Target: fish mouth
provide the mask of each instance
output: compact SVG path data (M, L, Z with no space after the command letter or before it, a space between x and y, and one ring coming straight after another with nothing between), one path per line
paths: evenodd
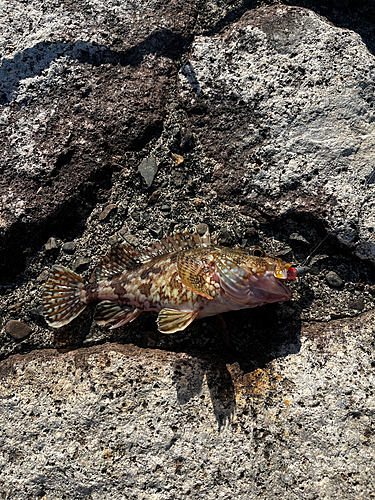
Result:
M281 280L269 275L259 279L257 284L251 289L253 296L262 303L270 303L288 301L290 300L292 295L290 290Z

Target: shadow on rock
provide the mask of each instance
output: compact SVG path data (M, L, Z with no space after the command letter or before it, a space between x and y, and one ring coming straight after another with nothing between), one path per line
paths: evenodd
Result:
M185 41L185 38L166 29L155 31L143 41L125 51L115 51L103 46L99 46L79 40L75 43L53 42L41 42L9 59L4 59L0 68L0 90L0 105L13 101L16 97L16 89L21 80L38 76L51 65L51 63L59 58L64 58L90 64L96 67L105 64L127 66L140 64L148 54L155 54L174 61L178 60L181 56Z

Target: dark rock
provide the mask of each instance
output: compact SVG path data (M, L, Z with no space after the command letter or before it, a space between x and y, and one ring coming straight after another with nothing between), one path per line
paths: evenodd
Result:
M360 311L364 309L364 303L363 299L359 298L354 298L356 299L349 300L348 304L348 308L351 309L359 310Z
M148 201L149 204L153 204L157 202L159 198L161 193L160 190L157 190L153 192L149 198Z
M45 250L48 251L54 250L59 248L59 244L56 238L52 237L51 236L45 245Z
M14 338L18 340L20 340L24 338L31 333L32 329L27 325L24 323L20 321L15 320L11 320L6 323L5 327L5 331Z
M130 215L131 215L131 217L134 221L139 222L141 219L141 213L137 211L133 211Z
M143 4L135 18L133 9L122 8L115 14L112 8L102 10L100 15L96 5L89 6L79 1L63 5L60 16L52 18L41 2L30 11L24 11L21 25L18 14L10 17L6 14L6 29L7 51L2 53L0 88L0 114L3 118L0 141L1 165L0 199L3 205L0 228L0 275L4 280L14 276L24 269L26 257L24 250L28 247L34 250L41 246L46 233L53 232L64 238L90 213L91 208L97 201L99 190L110 188L112 173L116 167L114 158L123 156L124 151L140 149L157 133L162 129L169 82L175 79L176 64L182 53L185 41L197 13L194 5L189 2L183 5L176 0L164 2L156 9L151 1ZM34 30L35 18L43 28ZM43 231L34 230L42 226Z
M344 282L338 274L333 271L329 271L326 276L326 280L330 286L337 288L341 287L342 286Z
M170 206L165 204L161 206L161 211L165 212L169 212L170 210Z
M76 250L76 244L74 241L70 241L63 244L62 249L63 252L69 254L73 254Z
M187 151L193 148L194 144L194 138L192 133L190 129L184 128L183 127L181 134L180 148L184 151Z
M163 234L163 230L161 226L155 225L149 228L150 233L156 238L160 239L161 238Z
M103 220L107 218L107 217L111 212L117 208L115 204L108 204L103 210L99 216L99 220Z
M145 183L147 188L149 188L152 184L158 169L156 161L157 160L153 157L148 157L150 158L145 158L138 167L138 171L141 175Z
M197 225L196 228L197 233L201 236L203 236L209 229L208 225L204 223L201 223Z

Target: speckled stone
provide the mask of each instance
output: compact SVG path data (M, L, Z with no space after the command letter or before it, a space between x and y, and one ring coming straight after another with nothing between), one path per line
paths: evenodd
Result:
M32 330L29 326L24 323L20 321L15 320L11 320L6 323L5 327L5 331L14 338L18 340L20 340L26 337L30 334Z

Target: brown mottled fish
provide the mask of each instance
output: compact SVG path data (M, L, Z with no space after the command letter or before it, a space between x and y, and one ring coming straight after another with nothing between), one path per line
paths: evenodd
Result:
M53 266L49 277L44 286L43 301L43 313L48 325L58 328L69 323L91 302L99 301L94 318L99 325L115 322L112 328L119 327L133 320L144 311L158 311L157 325L160 332L169 334L184 329L196 319L229 311L255 307L270 303L290 300L291 292L282 281L294 279L298 276L298 270L279 259L268 256L257 246L247 250L223 247L208 232L204 235L184 233L162 239L146 251L139 251L129 245L119 245L112 248L96 271L96 284L87 284L81 276L59 265Z

